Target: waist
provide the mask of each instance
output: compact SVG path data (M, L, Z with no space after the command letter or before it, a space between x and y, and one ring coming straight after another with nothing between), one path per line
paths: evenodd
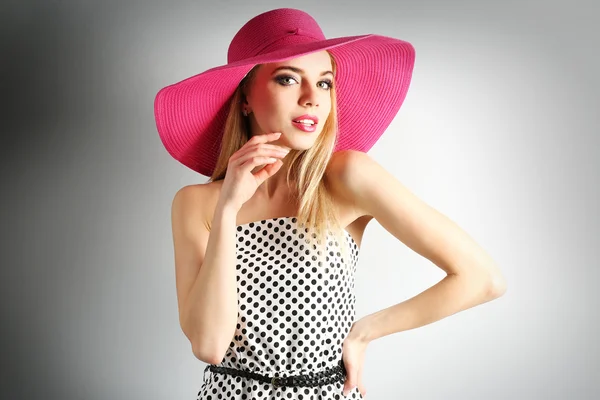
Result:
M343 383L346 377L346 372L342 359L335 364L327 367L321 370L310 371L307 373L294 375L283 372L263 373L237 368L213 365L207 365L204 371L205 375L203 380L206 380L206 372L218 373L233 376L237 376L249 379L253 379L261 382L273 385L273 387L291 387L295 386L306 387L312 387L325 385L338 382Z

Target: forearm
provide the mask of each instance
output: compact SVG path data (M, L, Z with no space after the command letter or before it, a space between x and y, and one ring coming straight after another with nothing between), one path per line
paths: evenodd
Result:
M461 311L496 298L491 279L470 280L456 275L447 275L441 281L419 294L405 301L364 317L357 322L357 330L353 333L362 340L369 341L395 333L412 329L429 324Z
M208 363L216 363L220 362L226 351L235 332L237 320L237 286L235 264L235 231L237 210L218 205L215 211L203 263L186 302L185 325L190 336L194 353L196 357Z

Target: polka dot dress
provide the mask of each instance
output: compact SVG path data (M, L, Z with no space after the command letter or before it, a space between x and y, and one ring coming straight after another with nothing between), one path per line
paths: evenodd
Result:
M344 231L348 256L346 260L336 237L329 233L325 254L321 254L323 248L316 245L316 236L309 229L298 226L296 217L280 217L236 226L236 265L238 304L238 322L234 336L220 366L242 369L270 376L276 374L283 377L318 372L337 365L342 358L342 345L353 324L355 315L354 276L358 259L359 249L349 232ZM196 400L246 399L251 400L277 399L320 400L341 399L362 399L359 390L355 387L346 398L342 394L343 382L314 387L276 387L250 378L227 375L208 371Z

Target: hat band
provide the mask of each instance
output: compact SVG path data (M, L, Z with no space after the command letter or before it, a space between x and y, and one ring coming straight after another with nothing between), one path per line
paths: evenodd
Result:
M260 54L268 53L274 51L287 47L290 45L302 44L312 42L320 40L309 36L299 35L290 35L282 38L262 49L259 53Z
M315 38L311 36L299 34L294 31L294 33L286 35L270 43L258 50L255 55L259 55L272 52L292 45L308 43L318 41L324 39Z

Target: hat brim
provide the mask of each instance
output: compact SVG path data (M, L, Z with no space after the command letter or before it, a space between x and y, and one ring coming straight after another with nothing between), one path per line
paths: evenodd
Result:
M213 68L163 88L157 93L154 104L154 112L158 132L162 142L169 154L184 165L205 176L211 176L219 154L224 125L229 109L229 101L240 81L255 65L283 61L328 49L336 61L337 70L335 80L338 115L338 137L335 151L351 149L367 152L383 134L398 112L405 98L411 81L415 57L414 47L406 41L379 35L365 35L336 38L290 46L280 50Z

